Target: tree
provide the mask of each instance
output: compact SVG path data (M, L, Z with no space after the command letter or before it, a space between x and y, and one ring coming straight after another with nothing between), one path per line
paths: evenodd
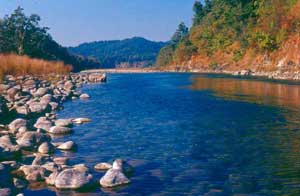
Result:
M34 14L28 17L24 13L22 8L18 7L10 16L5 16L0 25L0 42L4 44L1 49L1 52L7 52L5 53L11 52L19 54L17 55L22 55L26 54L30 56L34 56L37 52L37 51L41 49L41 42L47 39L51 39L50 35L47 33L48 27L39 27L40 17Z
M193 25L197 25L201 23L202 19L205 15L204 7L203 6L201 2L197 1L194 3L193 10L195 14L194 15L193 21Z
M189 31L188 27L186 27L186 26L182 21L178 26L177 30L176 31L172 37L171 40L172 44L178 44L182 39L188 35Z

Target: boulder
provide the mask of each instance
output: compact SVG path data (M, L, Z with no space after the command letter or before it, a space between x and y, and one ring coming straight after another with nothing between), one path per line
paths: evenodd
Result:
M34 127L38 129L42 129L48 132L50 131L50 129L53 125L53 123L45 117L40 117L34 125Z
M20 167L19 170L23 172L25 176L25 179L29 181L43 181L45 178L45 176L49 176L47 174L51 175L50 174L50 173L46 171L46 169L40 166L36 165L24 165Z
M11 122L8 126L9 130L13 132L15 132L21 127L26 127L27 125L27 121L23 119L19 119L21 118L17 119Z
M81 94L79 98L82 99L89 99L90 97L88 94L84 93L85 94Z
M46 88L39 88L34 94L35 97L41 97L45 95L46 93L47 95L48 89Z
M53 185L55 185L55 181L59 173L60 172L56 171L52 173L47 177L45 177L45 181L47 185L55 186Z
M7 95L10 97L8 98L14 99L14 98L20 90L18 88L14 87L12 88L11 88L7 90Z
M55 149L53 145L49 142L45 142L41 144L38 149L38 152L44 154L48 154L53 153Z
M107 170L113 167L112 166L112 165L108 163L102 162L104 163L99 163L94 166L94 169L99 170Z
M76 168L72 168L70 169L66 169L59 173L56 178L54 183L56 188L63 189L79 189L87 186L91 184L92 180L92 175L84 171L80 171L80 170Z
M54 126L50 128L49 133L56 134L67 134L71 132L72 131L71 128L58 126Z
M30 114L30 111L28 106L27 105L24 105L20 106L15 106L15 109L17 113L22 115L26 115Z
M88 118L76 118L71 121L76 124L80 124L90 122L92 121Z
M123 161L119 159L118 159L114 161L112 168L108 170L105 174L100 180L100 185L103 187L113 187L121 185L130 183L130 181L125 175L123 172Z
M0 196L11 196L12 194L10 189L8 188L0 188Z
M57 148L61 150L67 150L65 151L72 150L76 149L77 145L72 141L67 141L69 142L66 142L58 146Z
M67 165L68 161L68 158L66 157L56 157L54 158L53 159L54 163L56 163L58 165Z
M50 141L51 139L49 135L41 133L31 131L27 131L29 132L26 132L18 139L16 141L21 147L30 148L34 147L44 142Z
M52 160L50 158L49 156L45 156L44 154L36 154L36 155L34 159L35 160L33 160L31 165L43 165Z
M50 105L48 103L36 102L32 102L30 103L29 104L29 108L30 112L35 113L44 113L48 111L50 111Z
M69 80L65 82L64 87L65 90L71 90L75 88L75 86L72 81Z
M42 167L49 171L54 172L61 171L61 167L60 166L53 162L46 162L46 163L42 165Z
M52 100L53 102L53 96L51 94L48 94L44 95L42 98L41 96L40 102L45 104L49 104Z
M54 102L50 102L49 104L51 107L52 112L53 111L58 109L59 105L58 103Z
M70 119L59 119L55 121L55 125L57 126L64 127L71 127L72 125L72 120Z
M32 79L27 79L29 80L24 81L22 85L23 91L28 92L28 91L37 87L37 82L36 81Z
M17 145L13 145L11 140L9 136L10 135L7 135L0 137L0 147L1 147L7 151L14 152L18 152L20 149L21 148Z

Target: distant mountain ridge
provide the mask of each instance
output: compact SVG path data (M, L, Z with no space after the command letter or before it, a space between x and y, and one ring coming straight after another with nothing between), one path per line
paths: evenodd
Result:
M164 42L159 42L151 41L141 37L133 37L133 38L121 40L101 41L90 42L81 44L75 47L69 47L68 50L73 54L80 55L84 57L88 57L92 59L95 59L100 62L101 68L116 68L143 67L147 67L152 65L156 63L156 58L161 48L168 44Z

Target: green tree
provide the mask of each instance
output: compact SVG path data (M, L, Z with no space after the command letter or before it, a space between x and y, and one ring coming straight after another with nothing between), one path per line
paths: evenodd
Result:
M197 25L201 23L202 20L205 15L204 7L203 6L201 2L200 1L196 1L194 4L193 9L194 12L193 25Z
M188 35L189 31L188 27L182 22L178 25L178 27L176 31L173 35L171 39L172 44L178 44L182 39Z

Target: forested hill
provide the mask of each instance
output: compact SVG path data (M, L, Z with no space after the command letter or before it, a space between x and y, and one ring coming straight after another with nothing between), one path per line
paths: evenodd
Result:
M100 66L98 62L94 59L90 59L75 55L70 54L67 49L56 42L48 32L49 28L40 26L41 19L39 15L33 14L29 16L26 16L22 8L18 7L13 13L2 18L0 18L0 54L15 54L21 56L28 56L32 58L44 59L51 61L61 61L67 64L72 65L73 71L77 71L88 68L92 68Z
M99 41L88 43L83 43L76 47L72 47L68 48L70 52L77 55L81 55L85 57L94 58L98 60L103 68L126 67L147 67L152 65L155 63L158 53L162 47L167 44L163 42L158 42L150 41L140 37L133 37L135 38L121 40L105 41Z
M300 0L204 0L195 2L193 10L194 10L193 25L189 30L182 22L174 34L169 45L161 49L160 53L157 60L157 65L161 68L191 69L232 70L249 69L257 71L270 71L299 69L300 65Z

